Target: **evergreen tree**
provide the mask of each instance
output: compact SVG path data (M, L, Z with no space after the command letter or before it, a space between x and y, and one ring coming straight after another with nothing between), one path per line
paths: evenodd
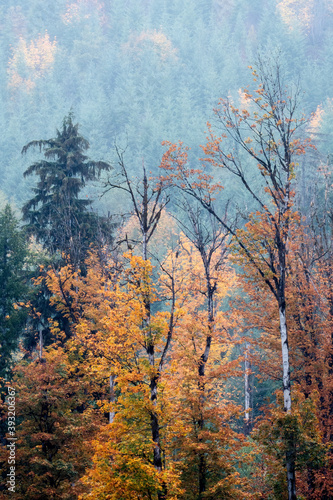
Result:
M62 129L57 131L56 138L45 140L37 140L30 142L23 148L22 153L26 153L31 147L38 147L44 150L44 159L35 162L24 172L24 176L37 175L39 179L37 185L33 190L35 194L23 207L23 216L27 223L27 232L36 238L53 257L60 254L75 267L82 265L90 244L109 241L112 226L106 218L96 215L91 208L92 200L79 196L88 182L98 180L102 171L110 170L110 165L101 161L92 161L84 153L89 147L89 143L78 131L79 124L73 124L73 116L71 112L63 121Z
M19 227L18 221L15 216L9 204L0 212L0 343L1 347L0 352L0 377L6 376L9 372L12 360L12 356L18 346L18 339L25 321L25 315L24 310L17 305L17 302L23 299L27 290L27 286L25 282L26 271L25 266L28 254L28 250L23 231Z

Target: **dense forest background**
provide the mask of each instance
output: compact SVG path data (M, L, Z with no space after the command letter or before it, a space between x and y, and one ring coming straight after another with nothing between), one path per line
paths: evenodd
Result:
M1 5L1 69L0 76L1 98L1 188L6 196L16 201L19 207L27 199L30 183L21 176L30 161L21 157L21 149L28 141L52 137L66 115L71 109L81 126L81 134L90 140L92 158L113 161L114 144L126 149L126 163L134 174L144 161L148 170L155 172L163 152L161 140L182 141L192 148L193 157L200 155L199 146L205 139L206 121L212 118L212 110L219 98L231 95L236 99L241 88L249 82L248 65L253 64L259 50L269 55L281 51L283 63L291 82L299 82L304 94L302 105L307 115L317 111L318 132L324 139L321 146L323 155L328 153L331 139L329 125L332 119L331 87L333 6L329 0L308 1L216 0L187 1L137 0L101 2L94 0L44 2L34 1L28 3L11 0ZM105 202L104 210L110 210L110 200Z

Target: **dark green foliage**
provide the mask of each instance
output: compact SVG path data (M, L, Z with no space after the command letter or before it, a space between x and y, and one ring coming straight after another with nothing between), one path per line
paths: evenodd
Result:
M305 473L309 480L309 475L323 467L326 463L327 459L327 446L323 443L316 408L318 404L316 393L313 397L306 398L294 389L294 409L292 413L285 413L282 409L282 404L279 400L280 408L273 409L269 418L260 424L253 434L254 439L262 445L264 451L271 459L284 468L286 465L286 458L291 457L295 462L296 470ZM281 469L276 468L275 471L267 476L274 490L276 499L285 499L287 489L284 475ZM267 412L268 408L267 406L264 411Z
M7 204L5 208L0 212L0 345L0 377L6 376L9 372L12 361L12 357L18 346L18 341L24 325L26 316L25 309L16 304L21 300L26 296L27 290L26 276L28 271L27 266L28 249L23 231L19 227L18 221L13 213L11 207Z
M116 141L122 147L128 146L128 161L133 174L144 156L146 167L155 173L162 153L161 140L176 141L180 139L192 147L205 141L205 124L219 98L230 94L238 98L237 92L248 77L248 65L254 64L257 50L265 48L268 53L280 46L291 80L300 80L300 86L306 90L304 104L308 111L313 111L330 96L330 78L332 63L332 10L327 2L308 2L309 22L302 18L290 29L275 1L215 0L144 0L139 3L135 0L104 2L93 0L71 1L59 0L55 2L36 0L28 2L7 0L0 8L2 24L0 79L0 126L3 132L0 141L4 161L0 173L3 189L21 204L27 200L26 184L22 180L21 174L24 169L18 154L21 147L33 137L52 137L54 128L71 106L91 143L91 148L106 158ZM55 41L54 60L42 74L37 75L40 68L25 57L21 45L22 39L28 49L47 31L50 43ZM18 78L14 86L11 79L14 69ZM32 79L32 87L26 87L27 76ZM195 146L193 156L202 155ZM296 2L303 13L302 2ZM19 64L12 60L16 54Z
M56 308L50 301L52 294L48 288L46 282L47 268L43 267L39 270L37 280L36 277L32 280L36 284L31 287L29 295L29 318L23 341L23 347L30 353L39 347L40 349L40 334L42 339L42 350L54 342L50 326L50 318L57 323L65 335L64 342L71 336L70 320L59 312Z
M24 176L36 175L40 178L36 186L33 190L36 195L23 206L23 216L27 223L26 227L28 234L33 235L52 256L59 255L76 267L82 264L89 248L91 242L99 242L103 244L110 240L112 227L108 220L97 215L91 209L92 200L80 195L87 183L97 180L100 176L102 171L109 171L110 165L101 161L91 161L84 153L89 147L89 142L78 133L78 124L74 125L71 113L64 119L61 131L57 130L57 135L54 139L34 141L30 142L23 148L22 153L26 153L31 147L39 147L44 153L44 159L34 163L25 171Z

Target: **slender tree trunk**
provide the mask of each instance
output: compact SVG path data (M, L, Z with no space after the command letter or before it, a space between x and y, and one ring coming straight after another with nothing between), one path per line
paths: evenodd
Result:
M244 355L245 359L244 362L244 384L245 408L244 435L249 435L251 428L250 405L251 407L251 389L250 376L251 364L249 360L249 352L250 348L249 343L246 343L245 351Z
M40 356L40 360L42 359L43 351L43 340L42 327L39 327L39 340Z
M203 432L205 423L204 411L205 399L205 383L204 379L205 373L205 368L209 355L211 346L213 325L214 321L213 296L215 291L215 287L212 287L209 274L207 274L207 289L208 301L207 305L208 319L208 333L206 340L205 350L201 356L198 370L199 378L200 402L200 408L201 414L198 422L199 432ZM199 450L199 500L201 500L206 490L207 472L207 467L206 454L204 450ZM200 437L198 442L202 442L202 438ZM208 268L206 268L206 273L208 272Z
M115 377L114 375L110 375L109 382L110 380L110 403L114 403L115 401L115 389L114 391L115 383ZM110 410L109 415L109 424L112 424L115 416L115 412Z
M206 463L206 459L204 453L201 453L199 457L199 500L203 499L203 495L206 490L206 467L207 469Z
M282 306L279 307L280 325L280 330L282 349L283 380L284 409L287 413L291 413L291 393L290 372L289 355L288 336L287 329L285 308Z
M153 465L157 471L161 472L163 467L162 456L162 452L160 442L160 429L158 417L155 408L157 400L157 396L159 373L155 374L155 350L154 343L152 338L150 322L151 320L151 304L149 294L144 297L146 316L144 322L144 326L147 330L146 337L146 350L148 357L149 364L153 373L150 380L150 398L153 405L151 413L151 432L154 445L153 460ZM167 493L167 485L163 483L160 491L158 491L158 500L165 500ZM147 260L147 246L146 244L147 240L145 232L143 235L143 252L144 260Z
M280 325L280 329L282 348L283 379L284 409L286 413L291 413L291 392L290 373L289 356L288 337L285 307L284 303L279 305ZM296 491L295 464L295 444L294 440L295 438L292 434L287 443L286 460L287 476L288 500L297 500Z
M276 232L276 238L278 251L279 273L280 274L278 284L277 295L279 310L279 318L282 355L284 411L290 415L292 406L291 393L290 366L289 359L288 331L286 317L286 272L287 238L289 227L289 221L287 217L285 220L285 226ZM296 459L295 448L295 436L292 430L286 440L286 462L287 478L288 500L297 500L296 491L296 486L295 463ZM288 182L286 186L285 203L280 212L283 220L286 216L288 208L288 201L290 198L290 186ZM291 162L288 156L286 162Z
M152 439L154 444L153 461L154 466L157 471L161 472L163 467L162 452L160 442L160 429L158 417L153 407L151 414L151 427ZM156 405L157 395L157 387L158 377L156 376L151 378L150 385L150 397L154 407ZM158 491L158 500L165 500L167 493L167 484L163 483L160 491ZM153 358L153 355L151 358L149 355L149 359Z

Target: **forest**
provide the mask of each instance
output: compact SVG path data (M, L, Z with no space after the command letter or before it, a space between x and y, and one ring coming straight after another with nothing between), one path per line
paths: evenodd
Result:
M30 0L10 0L0 5L1 190L0 209L0 499L37 500L275 500L333 500L333 206L332 145L333 100L330 83L333 59L333 0Z

